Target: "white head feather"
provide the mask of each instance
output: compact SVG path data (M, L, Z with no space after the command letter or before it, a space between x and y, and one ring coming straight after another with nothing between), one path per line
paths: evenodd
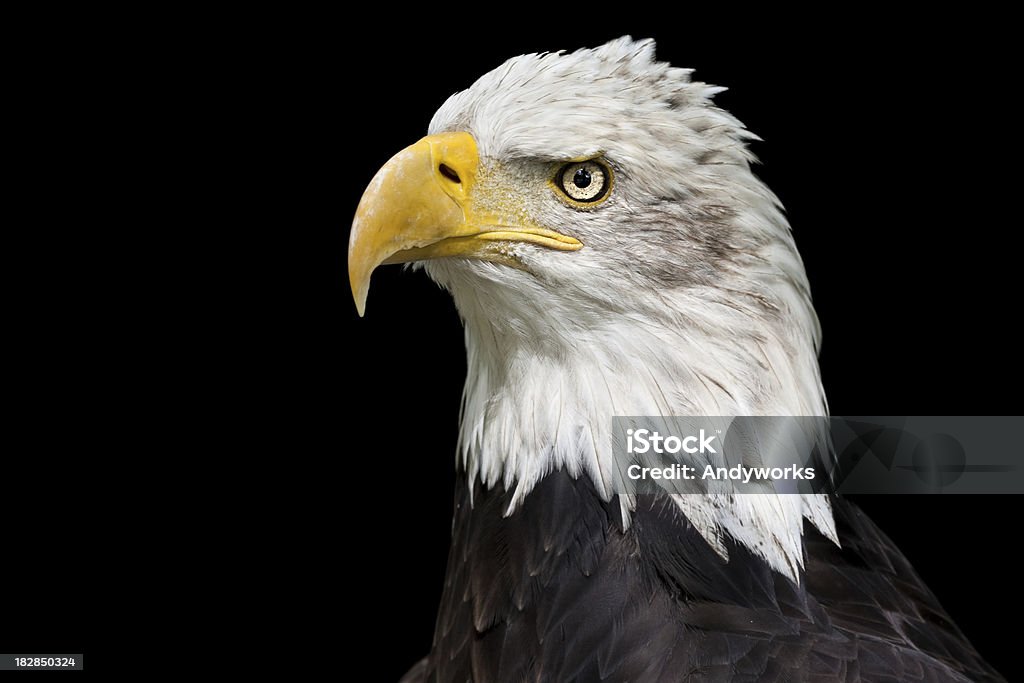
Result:
M721 89L690 80L690 71L654 61L654 43L624 38L589 51L515 57L451 98L436 112L429 132L468 131L475 137L481 160L475 203L526 216L534 223L579 238L586 247L570 254L519 243L511 248L525 270L480 261L440 260L426 263L427 274L451 292L465 324L468 367L461 426L460 457L470 476L515 489L514 509L544 475L559 468L592 479L603 496L612 497L611 424L615 415L825 415L827 410L816 359L820 333L804 270L777 199L750 170L749 131L710 100ZM836 537L829 502L820 496L674 496L685 515L720 554L726 553L722 538L728 535L795 580L802 564L802 523L805 516L833 541ZM568 161L601 156L614 172L615 183L608 200L588 212L567 205L550 185L552 169ZM633 502L622 497L624 523Z

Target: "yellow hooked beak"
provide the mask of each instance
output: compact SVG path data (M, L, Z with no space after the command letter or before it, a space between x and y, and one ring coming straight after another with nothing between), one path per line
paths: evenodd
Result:
M380 169L361 198L352 227L348 254L350 283L359 315L363 316L371 275L378 265L447 257L475 258L514 265L515 259L508 254L509 242L526 242L561 251L576 251L584 246L577 239L556 232L474 209L473 196L479 163L476 141L469 133L455 132L428 136L397 154Z

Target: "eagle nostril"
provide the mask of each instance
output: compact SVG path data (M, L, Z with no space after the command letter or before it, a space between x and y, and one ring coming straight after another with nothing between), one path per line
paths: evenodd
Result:
M457 172L446 164L441 163L438 169L441 175L454 183L461 184L461 180Z

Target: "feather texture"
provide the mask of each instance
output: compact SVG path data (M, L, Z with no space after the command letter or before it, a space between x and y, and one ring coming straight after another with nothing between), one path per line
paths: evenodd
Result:
M615 505L605 501L587 477L576 479L561 471L545 478L511 516L504 515L513 494L499 485L491 490L460 475L448 571L431 655L410 672L409 681L533 682L647 681L1003 681L976 653L894 545L853 505L840 499L833 502L841 548L809 526L805 568L798 583L785 578L739 544L726 538L730 560L722 560L666 497L640 497L629 530L618 525ZM472 508L467 504L474 485Z

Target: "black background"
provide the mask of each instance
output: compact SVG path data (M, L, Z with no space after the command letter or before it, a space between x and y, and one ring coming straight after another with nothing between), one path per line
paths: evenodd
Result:
M28 352L17 361L32 374L14 417L29 427L33 456L8 465L8 481L49 480L0 498L0 517L22 538L59 538L62 543L2 554L3 579L19 589L4 598L0 651L77 651L106 634L108 594L139 601L115 632L136 630L144 618L163 620L183 582L197 582L201 592L186 623L226 634L250 617L266 629L249 643L260 648L288 636L372 662L380 680L394 680L428 650L447 557L459 398L465 371L461 329L450 299L422 275L385 267L375 274L365 319L357 319L348 289L345 256L349 223L365 184L393 153L424 135L431 115L446 97L516 53L592 46L623 34L658 39L658 58L696 69L695 78L730 88L716 99L762 137L757 172L783 200L807 268L824 333L822 371L833 414L1019 414L1020 340L1009 324L1019 316L1020 255L1009 142L1016 134L1008 103L1008 45L999 33L1000 18L801 17L799 22L737 22L734 16L632 19L610 12L597 27L523 8L520 26L449 6L415 17L386 6L359 17L251 15L189 18L166 35L155 21L110 36L80 35L75 54L53 56L41 89L67 97L43 124L67 148L51 150L62 183L83 183L107 141L119 137L133 148L114 161L125 184L63 208L88 223L60 221L62 241L44 230L34 246L31 277L15 297L33 322L21 329ZM1011 679L1017 671L1013 617L1020 612L1019 564L1010 556L1020 519L1019 497L879 497L857 499L906 554L977 648ZM160 512L140 522L143 501L178 470L183 474ZM129 292L172 249L174 265L160 274L160 293ZM129 443L127 463L104 460L113 433ZM123 213L130 232L115 239L100 227L113 213ZM126 361L133 378L112 393L107 369ZM85 248L104 250L118 275L82 258ZM156 307L159 321L143 331L138 320ZM343 619L356 636L337 637L331 625ZM116 323L97 313L101 301L114 304ZM169 404L149 410L154 387ZM103 296L83 293L88 282L99 282ZM146 417L115 413L130 403ZM157 644L189 642L181 633ZM98 406L105 419L81 417Z

